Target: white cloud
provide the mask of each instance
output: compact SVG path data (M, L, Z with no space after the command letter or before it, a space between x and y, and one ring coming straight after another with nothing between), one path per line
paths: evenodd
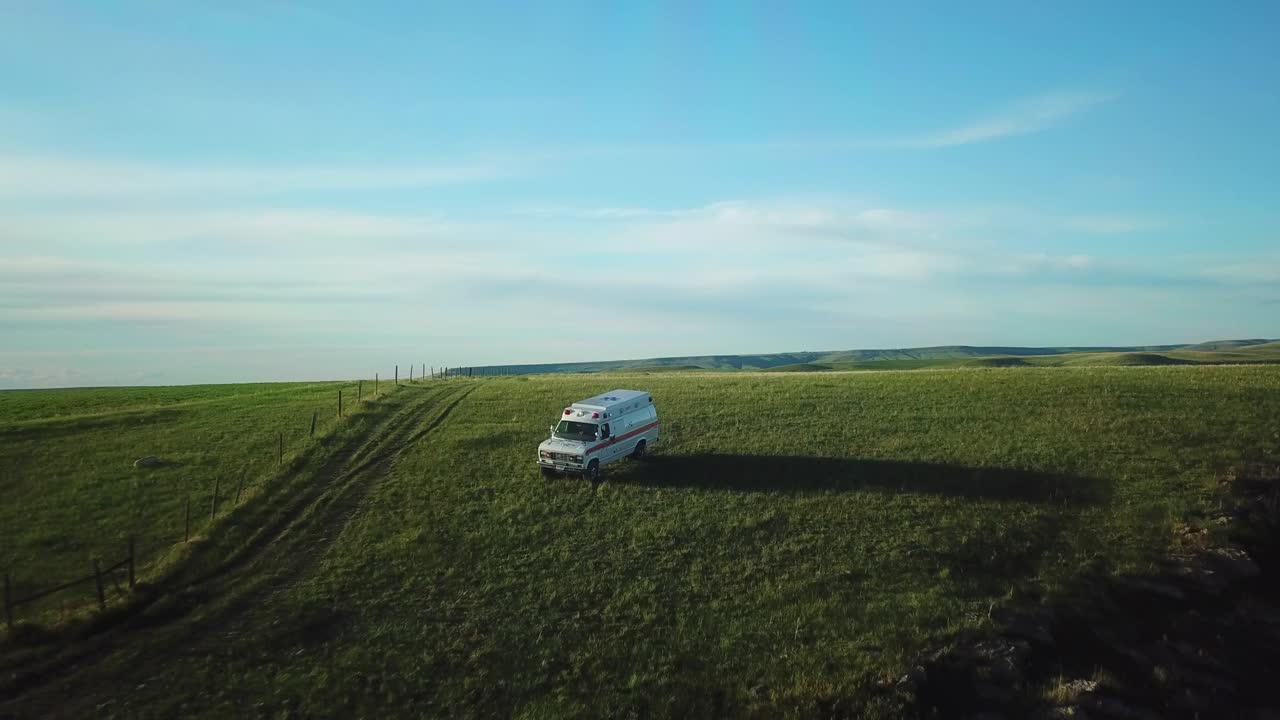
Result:
M1094 234L1125 234L1147 232L1161 229L1165 224L1157 218L1136 216L1118 215L1081 215L1063 218L1063 225L1068 229Z
M1064 234L1122 234L1149 231L1165 227L1166 221L1153 217L1131 214L1068 214L1016 207L981 207L924 209L855 202L842 198L821 197L762 201L727 200L694 207L662 208L624 208L546 207L514 212L515 216L532 215L545 220L563 220L605 223L610 232L665 228L665 233L652 233L648 241L655 248L667 249L671 245L714 245L729 242L742 244L769 238L788 244L800 236L905 248L930 246L977 234L1013 236L1030 231L1040 234L1046 231Z
M213 242L270 243L357 239L368 240L426 237L446 233L458 226L433 216L388 215L312 209L229 209L221 210L80 212L64 214L8 214L0 218L0 234L13 242L26 240L30 242L71 241L118 245L197 239Z
M937 148L979 143L1007 137L1036 133L1057 125L1071 116L1079 114L1111 99L1114 95L1106 93L1084 91L1048 93L1025 99L1009 106L1002 111L967 125L914 138L904 139L901 144L906 147Z
M63 156L8 153L0 155L0 197L98 197L198 195L248 195L299 191L364 190L422 187L493 180L518 173L523 169L509 162L478 161L437 165L293 166L177 166L135 162L116 162Z
M593 208L499 214L499 220L465 222L435 215L405 216L297 209L85 214L0 218L0 238L22 228L29 239L0 245L0 319L15 366L43 351L101 352L131 346L141 357L153 348L303 346L331 343L406 347L454 353L446 362L481 362L481 356L523 360L734 351L731 338L749 341L768 331L769 347L745 347L743 352L805 346L798 339L830 337L822 348L893 343L839 333L893 320L946 332L919 344L943 341L982 313L1030 313L1053 287L1065 294L1155 285L1150 267L1120 267L1106 255L1069 249L1040 253L987 241L992 228L1027 226L1038 218L1065 227L1071 217L1010 210L914 208L836 198L790 198L768 201L733 200L696 206L597 213ZM196 227L202 242L169 245L162 241ZM601 318L599 332L582 341L582 324ZM1020 293L1029 299L1015 309L1004 306ZM245 356L274 357L270 351L252 350Z
M1268 284L1274 287L1280 287L1280 258L1262 258L1255 262L1249 263L1224 263L1211 265L1202 270L1203 276L1214 280L1233 283L1247 284L1251 283Z

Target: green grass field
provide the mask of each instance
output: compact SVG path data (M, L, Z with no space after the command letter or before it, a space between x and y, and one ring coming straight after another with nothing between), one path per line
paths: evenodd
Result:
M845 707L867 716L894 717L894 700L876 693L876 681L902 673L919 653L985 622L991 608L1062 588L1098 557L1121 569L1142 569L1169 547L1175 526L1211 508L1217 473L1236 463L1280 458L1280 366L1104 367L944 369L906 372L691 373L574 375L435 382L405 387L323 443L291 445L299 455L287 474L266 472L258 491L193 551L169 560L170 583L189 590L166 596L84 660L0 699L0 714L139 717L314 716L580 717L807 716ZM187 485L240 466L245 456L272 464L270 442L253 439L334 391L324 385L130 390L117 399L84 390L29 394L2 405L4 487L5 557L52 572L76 569L96 539L152 518L168 536ZM616 386L651 390L662 416L664 439L649 461L611 466L602 484L539 477L533 451L564 404ZM134 481L133 456L168 453L184 463Z
M371 407L357 402L357 387L350 383L313 383L19 391L0 393L0 464L6 501L0 505L0 567L10 573L17 598L88 573L94 556L110 563L125 556L128 535L136 535L136 552L143 568L163 561L185 533L185 502L191 497L193 535L206 533L214 485L219 482L225 511L244 474L244 501L252 497L266 482L283 472L278 459L280 434L284 437L286 471L294 472L352 427L349 421ZM23 612L64 612L84 604L90 589L78 594L62 594ZM135 469L134 460L153 455L165 461L162 467ZM338 423L337 392L342 389L348 423ZM312 413L317 415L315 439L309 438ZM379 387L384 398L389 388L385 382ZM366 383L371 400L373 383Z

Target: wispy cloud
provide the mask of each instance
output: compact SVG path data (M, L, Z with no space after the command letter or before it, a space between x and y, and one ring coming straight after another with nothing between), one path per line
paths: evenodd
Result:
M435 216L380 214L321 209L229 209L210 210L136 211L104 211L67 214L10 214L0 219L0 233L14 241L42 242L71 241L97 245L125 246L146 243L188 240L206 241L212 247L220 243L310 244L327 240L382 240L432 237L448 231L453 225Z
M1130 215L1104 215L1088 214L1062 218L1062 225L1069 230L1094 234L1127 234L1148 232L1161 229L1166 225L1165 221L1155 217Z
M1084 112L1113 98L1115 94L1089 91L1072 91L1042 94L1013 103L1001 111L972 123L955 128L904 140L900 143L905 147L940 148L986 142L1008 137L1032 134L1054 127L1070 117Z
M1064 213L1024 207L992 206L919 208L860 202L837 197L802 198L764 201L728 200L697 206L668 208L543 206L512 211L511 216L593 223L619 227L655 224L697 224L728 228L769 228L823 234L843 232L848 239L889 240L898 245L909 245L915 240L978 232L1014 234L1031 229L1073 235L1105 235L1147 232L1168 227L1166 218L1134 213Z
M442 164L335 165L284 166L176 165L136 162L119 162L54 155L18 153L0 153L0 197L11 196L96 197L247 194L341 190L350 191L421 187L487 181L515 175L528 169L516 163L483 159Z
M1274 288L1280 286L1280 255L1262 258L1256 258L1254 262L1246 263L1216 263L1208 266L1202 271L1205 276L1217 280L1232 282L1267 284Z

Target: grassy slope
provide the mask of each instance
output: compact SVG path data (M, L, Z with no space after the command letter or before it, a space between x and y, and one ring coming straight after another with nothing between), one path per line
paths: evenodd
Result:
M1267 343L1264 339L1207 342L1196 345L1174 345L1107 347L1046 347L942 346L918 348L782 353L773 354L694 356L591 362L521 365L509 368L513 373L593 372L644 369L673 366L693 366L706 369L733 370L751 370L770 369L794 365L813 364L834 369L863 369L864 365L884 362L903 363L899 368L871 365L872 369L916 369L922 367L960 367L958 360L1004 356L1031 358L1075 354L1188 351L1238 350Z
M834 360L783 365L768 368L768 372L818 372L829 371L930 369L980 367L1078 367L1225 364L1280 364L1280 343L1257 344L1246 346L1237 344L1251 341L1236 341L1237 343L1209 343L1224 349L1204 350L1168 350L1161 352L1069 352L1020 355L929 357L910 359L884 359L860 361Z
M705 367L696 365L650 365L646 366L639 366L627 368L626 372L643 374L697 371L704 371L709 369Z
M349 383L310 383L23 391L5 392L0 407L0 487L6 501L0 505L0 565L13 575L16 597L89 573L93 556L112 563L125 555L126 537L134 533L143 575L151 564L163 560L183 534L185 500L192 497L193 535L202 535L207 524L214 482L220 478L223 511L228 510L242 471L246 476L245 495L251 496L279 471L277 433L284 433L286 463L298 462L301 451L310 450L340 429L336 413L336 394L342 388L348 417L356 411L356 389ZM39 606L23 608L24 618L44 610L61 612L87 603L91 589L62 594ZM155 454L168 462L160 468L134 469L133 460ZM307 439L312 411L318 412L316 440Z
M835 375L692 375L530 378L482 381L434 435L409 447L376 486L311 575L160 659L141 653L108 660L96 673L137 690L114 697L108 708L125 717L161 717L198 710L213 716L243 713L260 702L265 712L380 716L393 713L463 716L707 715L715 711L810 715L831 703L866 701L876 677L899 672L913 653L976 624L1016 586L1052 587L1100 554L1120 566L1141 565L1168 542L1170 523L1204 506L1215 470L1243 458L1279 457L1280 442L1270 430L1280 411L1280 369L1269 367L1154 367L937 371ZM546 424L568 400L636 383L652 391L663 413L665 444L649 464L625 463L597 491L581 481L538 479L530 458Z
M1193 364L1269 364L1280 363L1280 343L1273 342L1242 347L1213 350L1195 350L1181 349L1162 352L1074 353L1052 356L1024 358L1028 363L1046 366L1154 365Z

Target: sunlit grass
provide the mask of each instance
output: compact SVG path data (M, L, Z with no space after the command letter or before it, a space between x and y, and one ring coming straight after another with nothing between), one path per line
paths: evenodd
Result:
M400 455L308 577L245 618L245 631L147 667L148 684L113 704L123 716L169 717L185 705L211 716L231 715L260 702L272 712L352 716L708 716L714 713L809 716L833 707L892 717L895 705L875 691L877 679L900 675L919 652L986 622L991 608L1033 591L1052 593L1100 556L1117 568L1142 568L1170 545L1174 527L1211 507L1217 472L1237 462L1280 457L1280 367L983 368L840 374L626 374L481 380L447 421ZM564 404L617 386L650 390L660 410L664 437L650 462L614 465L599 488L577 479L542 480L533 464L536 445Z
M128 536L135 536L140 570L169 552L184 538L187 500L192 500L192 534L202 536L210 518L213 490L218 484L222 514L229 510L244 477L242 502L281 470L280 440L283 435L285 468L313 449L316 443L342 430L337 414L337 391L344 392L344 414L349 419L370 406L358 407L354 383L313 383L27 391L0 394L0 476L0 567L12 576L16 598L88 573L96 556L108 564L125 557ZM89 601L87 587L83 593L57 596L41 605L62 612ZM151 468L134 468L133 461L146 456L158 456L165 464ZM313 411L316 415L315 439L310 436ZM372 383L366 383L366 400L372 400ZM29 618L37 608L27 607L22 615Z

